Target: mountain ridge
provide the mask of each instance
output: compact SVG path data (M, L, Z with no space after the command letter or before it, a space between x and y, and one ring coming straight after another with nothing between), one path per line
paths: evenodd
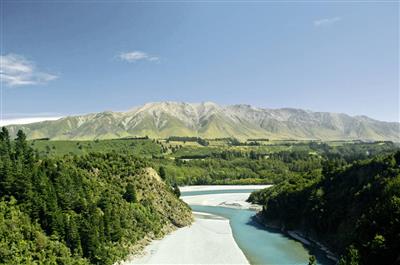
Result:
M400 123L375 120L364 115L352 116L342 113L318 112L293 108L282 108L278 109L260 108L245 104L239 104L224 106L211 102L193 103L168 101L164 102L152 102L132 108L125 112L116 112L108 111L75 116L69 116L53 121L46 121L23 125L12 125L6 126L13 135L20 129L24 130L30 139L41 138L49 138L55 140L86 140L119 138L137 136L148 136L154 138L165 138L171 136L196 136L206 138L214 138L233 137L241 139L258 138L308 140L363 140L368 141L381 140L400 141Z

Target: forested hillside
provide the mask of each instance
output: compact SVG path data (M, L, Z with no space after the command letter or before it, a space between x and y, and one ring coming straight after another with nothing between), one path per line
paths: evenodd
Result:
M0 264L111 264L125 257L132 249L143 244L145 238L152 238L161 236L173 228L188 225L192 220L191 212L188 206L179 199L170 185L162 181L155 171L148 167L148 163L129 154L122 155L112 152L105 154L93 153L80 156L67 155L61 158L38 157L27 143L23 131L18 132L16 141L11 141L7 130L3 128L0 134Z
M339 264L344 265L348 264L389 265L400 263L400 151L389 155L380 155L372 159L347 164L344 160L336 159L325 163L321 176L315 178L312 174L306 174L301 177L291 178L271 188L253 193L248 200L263 204L262 218L268 224L281 227L287 230L298 229L309 237L327 244L342 257Z

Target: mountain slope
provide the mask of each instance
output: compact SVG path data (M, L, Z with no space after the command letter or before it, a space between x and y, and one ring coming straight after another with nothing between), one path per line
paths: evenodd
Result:
M161 102L157 103L149 103L126 112L107 112L67 117L54 121L48 121L24 125L12 125L7 127L13 135L19 129L23 129L30 138L73 139L87 140L94 139L105 139L147 135L151 137L160 138L171 136L198 136L206 138L235 137L242 139L259 137L274 139L310 139L333 140L383 140L400 141L400 123L377 121L364 116L350 116L345 114L322 112L314 112L297 109L284 108L280 109L269 109L257 108L247 105L220 106L210 102L198 103Z

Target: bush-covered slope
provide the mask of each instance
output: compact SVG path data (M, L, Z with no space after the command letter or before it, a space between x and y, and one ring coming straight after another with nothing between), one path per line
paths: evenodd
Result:
M188 225L192 220L190 208L173 193L172 188L161 180L155 171L148 167L146 162L132 156L113 153L103 154L91 154L80 156L67 156L63 158L48 158L40 159L35 156L33 150L27 145L24 134L20 131L15 142L10 141L7 130L2 130L0 138L0 264L111 264L124 257L145 238L160 237L172 228Z
M265 221L288 229L300 229L309 236L326 243L338 253L342 255L341 264L374 264L390 265L400 261L400 152L391 155L379 156L373 159L357 162L347 166L341 166L332 162L324 167L323 176L319 179L315 179L306 177L289 180L273 187L252 194L249 200L264 204L262 215Z

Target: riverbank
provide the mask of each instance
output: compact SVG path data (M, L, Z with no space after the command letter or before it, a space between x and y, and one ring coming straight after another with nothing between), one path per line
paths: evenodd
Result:
M234 208L241 209L257 209L261 208L257 205L254 205L246 201L249 196L249 193L227 193L225 194L213 194L211 197L209 194L201 195L186 196L182 196L182 198L187 204L192 205L214 206L218 206Z
M264 228L264 226L254 221L255 211L245 202L251 191L248 186L191 186L183 189L181 199L190 204L195 216L195 221L191 226L178 229L161 240L152 241L150 245L145 248L144 255L135 257L130 261L123 263L124 265L145 264L267 264L307 264L310 252L316 256L319 264L332 265L332 262L327 261L326 256L321 252L316 253L314 248L305 248L305 244L293 239L287 233ZM252 186L258 189L266 186Z
M286 231L288 235L297 240L308 246L312 246L316 247L323 252L324 252L326 257L334 262L338 262L339 260L337 256L332 252L324 245L318 241L310 237L305 235L302 231L296 230L289 230L287 231Z
M216 215L204 213L194 212L195 221L192 225L178 229L160 240L154 240L145 248L141 255L131 256L130 259L121 263L123 265L146 264L249 264L249 262L237 244L233 236L229 220ZM250 192L244 192L240 193L231 193L215 194L193 195L188 196L182 195L181 199L191 205L220 206L231 208L249 209L253 206L246 201ZM208 186L188 186L179 188L182 193L189 192L198 192L222 190L251 190L265 188L269 185L238 185Z
M194 186L184 186L180 187L180 191L183 192L206 191L221 190L254 190L267 188L273 186L271 185L196 185Z
M260 210L263 208L259 205L252 204L246 201L251 193L245 190L253 190L267 188L272 185L231 185L217 186L203 185L201 186L185 186L180 188L182 195L181 199L185 201L189 205L212 206L217 206L240 209L245 209ZM212 194L196 194L196 192L217 191L245 191L243 192L228 193Z
M122 263L123 265L146 264L250 264L234 240L228 219L213 215L204 213L194 213L195 219L194 223L190 226L184 227L177 230L168 235L164 238L160 240L154 240L151 244L146 247L142 256L134 256L129 260Z
M315 239L305 235L302 231L298 230L287 230L278 222L272 223L274 222L266 222L262 217L260 212L253 217L253 220L267 228L278 230L290 237L298 241L307 246L312 248L316 248L324 254L326 258L336 263L339 261L337 256L324 245Z

